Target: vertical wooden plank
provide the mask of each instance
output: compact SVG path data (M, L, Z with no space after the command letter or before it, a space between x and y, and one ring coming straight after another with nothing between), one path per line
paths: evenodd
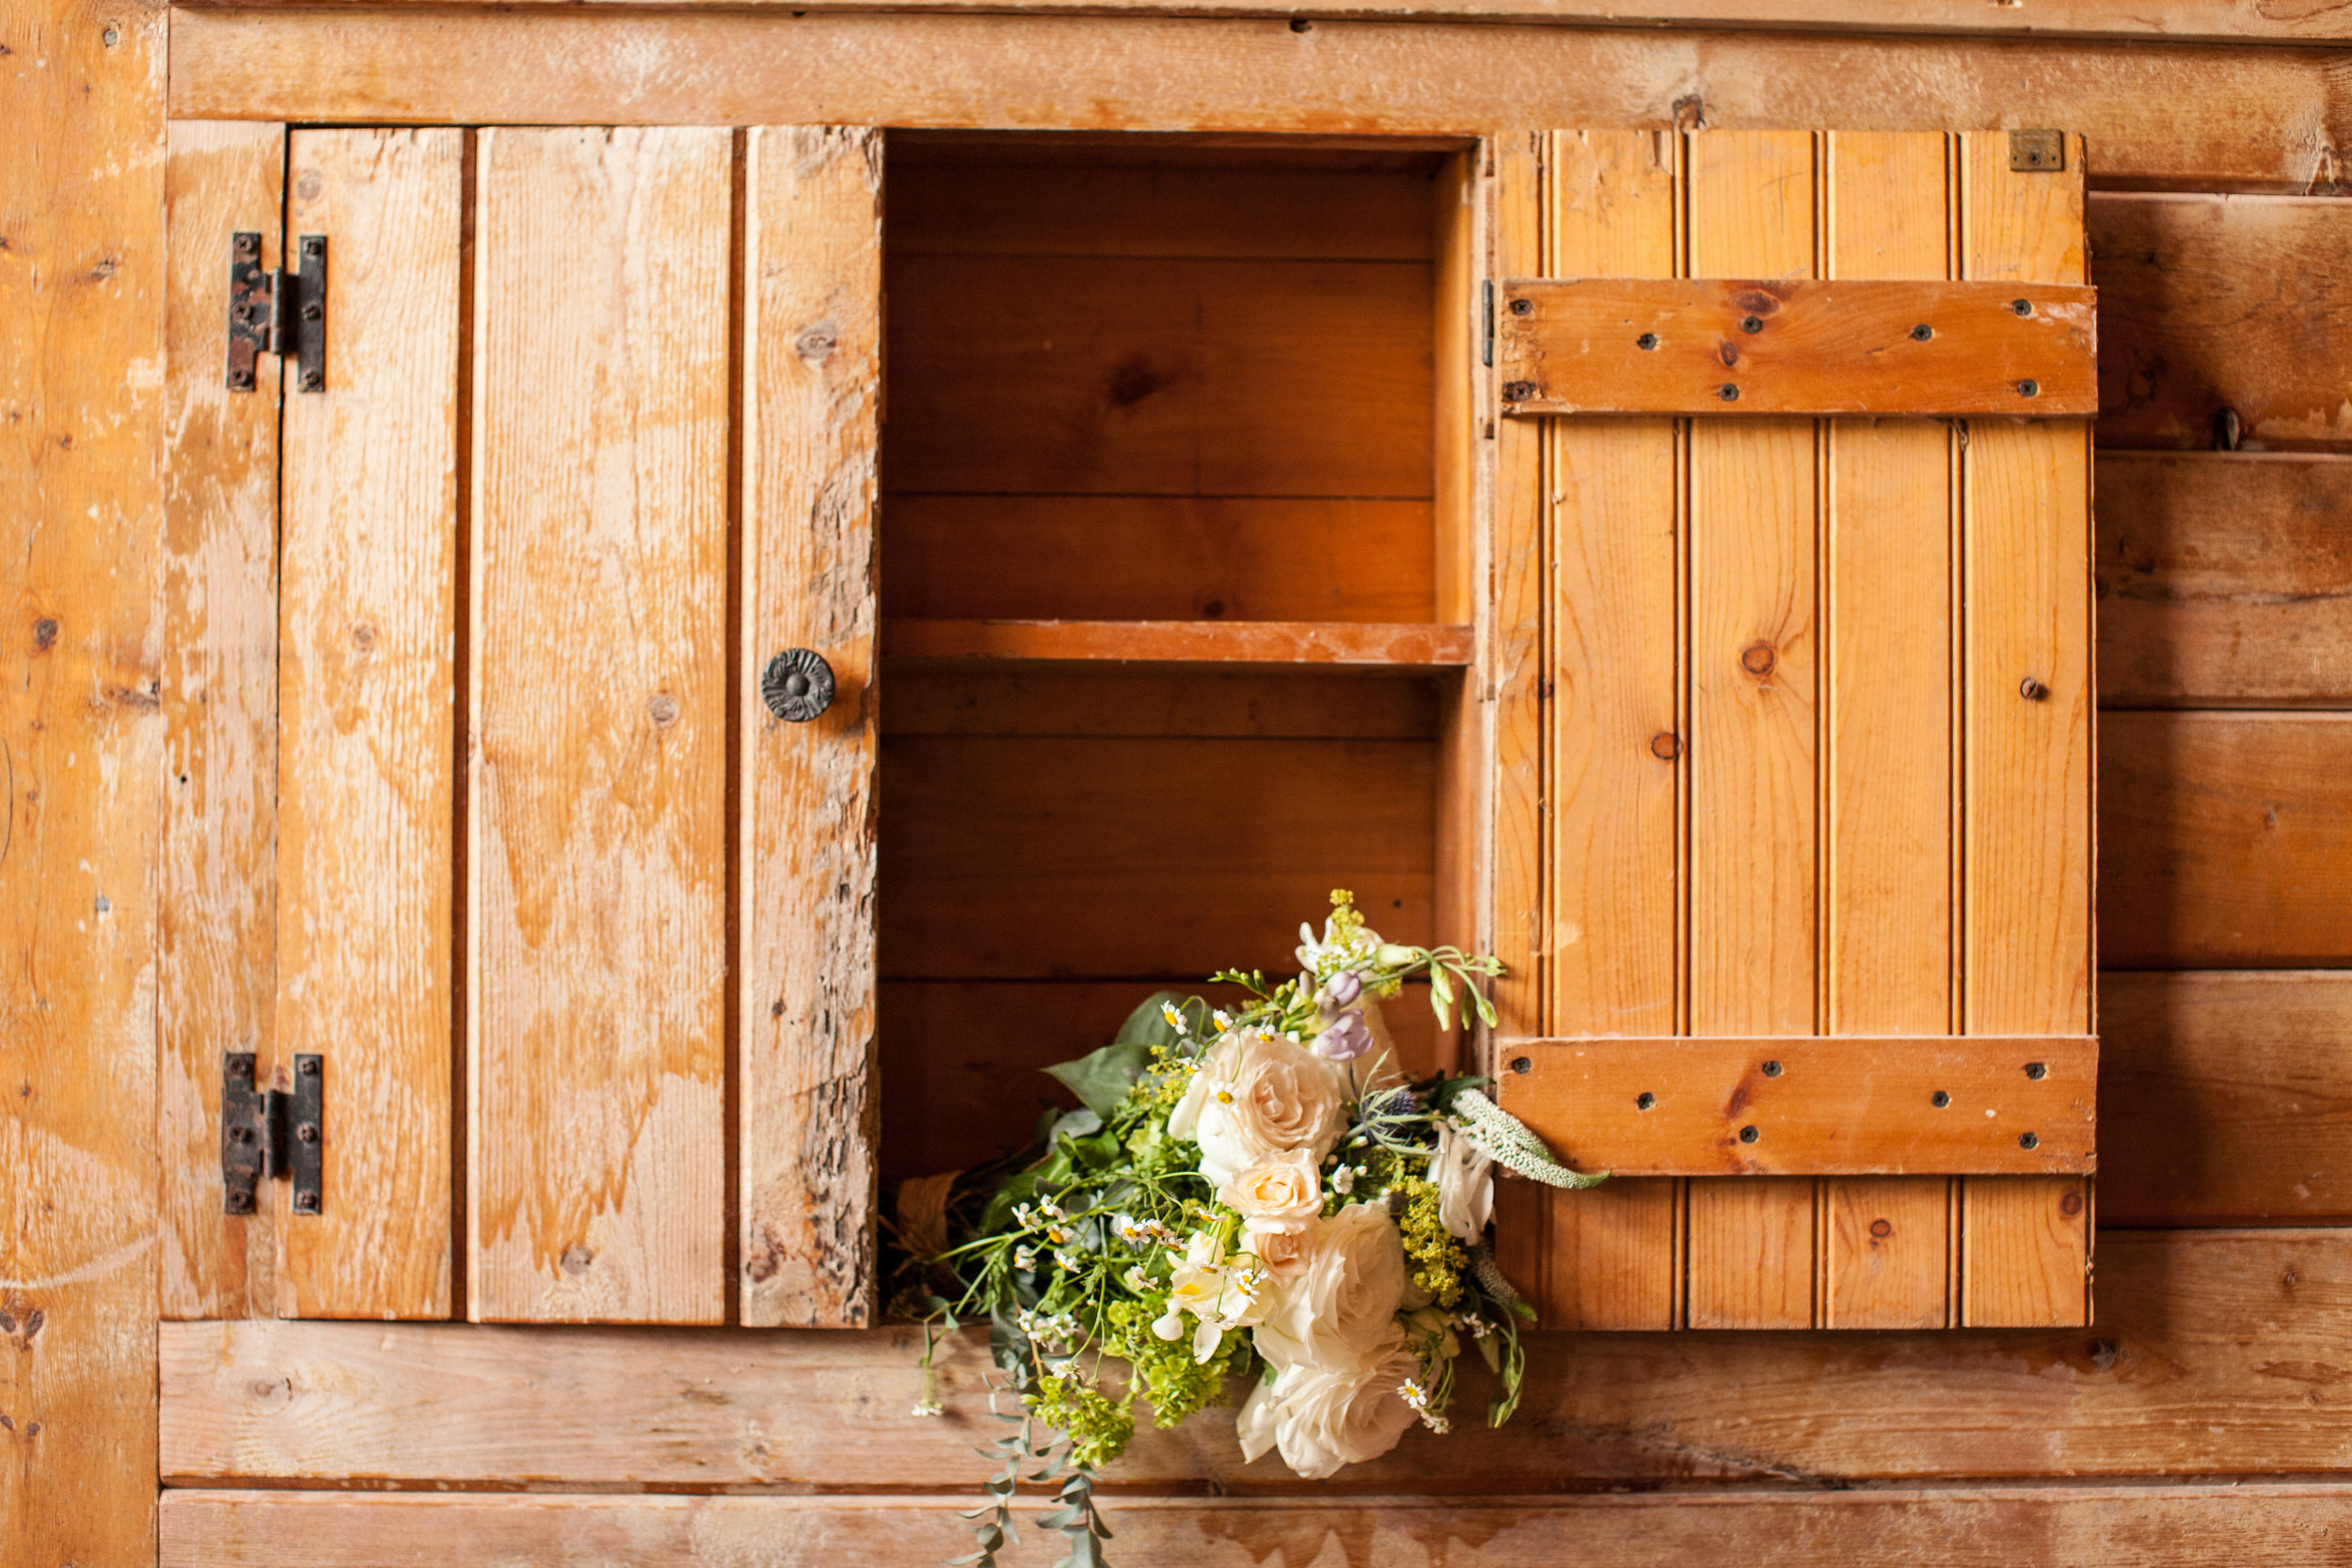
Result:
M1690 436L1690 1028L1696 1034L1814 1034L1818 1028L1817 528L1820 443L1814 420L1694 420ZM1689 1201L1688 1322L1692 1327L1798 1327L1813 1321L1816 1183L1806 1179L1693 1181ZM1698 277L1807 277L1817 273L1815 137L1804 133L1707 133L1689 137L1689 273Z
M731 147L727 132L697 129L485 131L478 146L468 851L469 1314L479 1321L717 1322L723 1307L724 773Z
M0 1037L8 1109L0 1122L0 1562L109 1568L153 1561L156 1459L156 859L167 728L160 708L161 459L165 432L165 9L26 0L6 21L8 153L0 163Z
M750 133L746 173L743 515L739 816L741 1321L747 1325L865 1325L875 1312L878 1099L875 1084L876 464L880 404L882 136L864 128L763 128ZM785 722L764 705L759 673L776 652L812 648L831 665L836 684L833 705L810 722Z
M1543 442L1534 420L1493 420L1491 605L1482 641L1480 677L1490 699L1493 752L1490 879L1493 922L1488 947L1506 966L1492 993L1500 1020L1492 1035L1544 1034L1547 1009L1542 965L1547 899L1543 880L1544 746L1541 684L1545 677L1543 636ZM1539 276L1542 266L1542 185L1546 135L1538 131L1498 132L1486 145L1491 161L1488 277ZM1549 1226L1554 1204L1549 1188L1508 1177L1496 1185L1497 1264L1551 1323L1548 1281L1555 1243ZM1481 377L1491 392L1492 372L1482 365Z
M1433 533L1433 612L1439 623L1475 626L1485 619L1484 596L1475 592L1485 543L1479 536L1478 458L1486 444L1478 422L1483 368L1483 152L1452 154L1442 165L1435 183L1432 218L1435 259ZM1482 905L1478 885L1491 847L1485 807L1493 773L1486 732L1492 705L1481 699L1482 673L1477 664L1444 684L1438 737L1434 910L1437 940L1480 951ZM1454 1071L1461 1067L1462 1034L1447 1027L1436 1036L1437 1066Z
M1681 759L1678 436L1671 419L1546 420L1547 457L1549 740L1549 1030L1559 1035L1672 1034L1679 1015ZM1672 134L1627 131L1554 134L1548 175L1546 275L1567 277L1674 277L1680 143ZM1677 1183L1653 1179L1552 1196L1552 1321L1569 1328L1670 1328L1675 1319Z
M224 1213L218 1119L224 1053L253 1051L264 1074L272 1062L276 982L275 835L278 385L275 360L259 389L233 393L225 387L225 330L231 237L240 230L262 235L261 264L278 266L286 146L281 125L185 121L169 125L166 189L169 248L163 581L166 776L158 929L159 1311L167 1319L235 1317L274 1313L275 1219L268 1205L247 1217Z
M2091 1028L2092 874L2090 465L2089 421L2025 421L1972 420L1965 460L1966 679L1965 1022L1968 1033L2080 1033ZM1963 1319L1971 1326L2073 1325L2087 1323L2090 1205L2087 1180L2023 1178L1963 1183ZM2083 142L2070 136L2064 171L2020 173L2009 168L2006 133L1964 137L1964 277L2014 281L2029 302L2032 284L2085 281Z
M453 801L461 131L300 131L290 139L287 234L326 236L329 282L326 390L285 393L279 684L278 1046L281 1067L307 1052L323 1055L327 1100L322 1213L295 1214L280 1183L278 1310L285 1316L434 1318L451 1311Z
M1828 523L1828 905L1829 1032L1944 1036L1953 1031L1954 441L1943 421L1840 420L1831 422ZM1939 1327L1947 1323L1950 1181L1941 1177L1825 1180L1822 1323L1830 1327ZM1830 134L1827 276L1845 278L1943 280L1952 257L1951 142L1940 134Z

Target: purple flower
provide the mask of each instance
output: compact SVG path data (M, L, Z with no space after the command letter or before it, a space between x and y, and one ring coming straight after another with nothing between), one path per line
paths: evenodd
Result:
M1318 1054L1332 1060L1350 1060L1360 1056L1372 1049L1375 1038L1360 1011L1351 1009L1341 1013L1314 1040L1314 1049Z
M1362 981L1355 972L1343 972L1332 976L1324 987L1324 998L1327 1006L1335 1008L1345 1008L1355 1003L1362 992Z

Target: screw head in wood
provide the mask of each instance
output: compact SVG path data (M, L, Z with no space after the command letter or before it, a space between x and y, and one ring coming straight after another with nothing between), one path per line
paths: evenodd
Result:
M1931 340L1934 334L1931 326L1924 323L1915 325L1911 330L1910 336L1914 341L1922 342Z
M1936 1108L1940 1109L1948 1107L1950 1103L1950 1097L1948 1092L1938 1089L1931 1094L1931 1104Z
M1736 402L1740 395L1739 388L1733 384L1724 384L1719 390L1719 397L1725 402Z
M1637 1110L1645 1112L1654 1107L1656 1103L1656 1096L1652 1093L1645 1090L1636 1095L1635 1101Z
M2033 308L2029 300L2022 298L2011 301L2010 308L2013 313L2021 318L2030 316L2033 312Z
M1532 1060L1525 1056L1514 1057L1510 1063L1510 1070L1516 1074L1523 1075L1532 1071Z
M1745 1144L1753 1144L1759 1140L1760 1134L1758 1128L1754 1125L1746 1125L1740 1129L1739 1135L1740 1141Z
M1645 351L1653 351L1658 347L1659 340L1655 333L1645 332L1636 339L1636 348Z
M297 1140L306 1144L312 1144L319 1141L319 1130L314 1124L303 1123L296 1130Z
M1762 1070L1765 1077L1772 1078L1776 1078L1781 1075L1784 1069L1781 1062L1777 1060L1768 1060L1762 1064Z
M2025 1073L2031 1080L2040 1081L2047 1077L2047 1069L2045 1064L2041 1062L2032 1062L2026 1065Z
M305 1192L296 1194L294 1200L294 1207L297 1212L316 1212L319 1207L319 1199L317 1194Z
M1512 315L1518 316L1525 316L1532 313L1534 308L1532 300L1522 297L1510 300L1508 308Z
M318 391L324 388L324 377L323 372L313 370L305 372L302 379L303 389L307 391Z
M2039 382L2028 377L2016 383L2016 390L2021 397L2029 399L2037 397L2039 392Z
M2020 684L2020 696L2030 702L2042 702L2049 696L2049 689L2036 677L2026 676Z
M1506 401L1517 402L1529 400L1535 396L1536 388L1534 383L1526 381L1514 381L1505 384L1502 388L1502 396Z
M316 1056L306 1056L299 1058L298 1071L304 1076L316 1076L320 1070L320 1064Z
M1740 325L1742 331L1749 334L1755 334L1760 332L1763 323L1759 317L1753 315L1749 315L1742 318Z
M2021 1148L2031 1150L2038 1147L2039 1140L2037 1134L2032 1132L2027 1132L2021 1134L2018 1141Z

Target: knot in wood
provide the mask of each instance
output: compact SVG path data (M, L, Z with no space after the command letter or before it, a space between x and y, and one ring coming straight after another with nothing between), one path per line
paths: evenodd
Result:
M1740 657L1740 665L1750 673L1759 677L1769 675L1776 666L1776 651L1768 643L1758 641L1744 649Z
M1662 760L1673 761L1679 757L1682 748L1679 736L1671 732L1661 732L1652 737L1649 747L1652 754Z

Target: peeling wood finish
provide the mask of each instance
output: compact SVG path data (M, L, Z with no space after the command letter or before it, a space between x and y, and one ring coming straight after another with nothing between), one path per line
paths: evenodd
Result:
M169 254L163 583L166 770L160 880L157 1137L162 1243L157 1265L160 1311L171 1319L273 1314L275 1307L275 1214L266 1203L251 1217L224 1214L219 1113L223 1053L249 1050L265 1082L275 1057L277 697L279 406L274 359L262 388L233 394L225 386L222 350L231 236L241 230L262 236L262 266L278 266L286 136L276 124L180 121L168 127L167 188Z
M478 163L469 833L469 1313L479 1320L718 1322L724 1307L723 1054L729 261L731 136L722 130L485 131Z
M864 1326L876 1311L876 1201L879 1123L875 997L876 776L879 744L875 567L882 341L882 134L872 129L763 128L750 133L745 180L744 450L739 702L739 1089L741 1323L753 1326ZM834 702L812 722L785 723L764 708L757 672L786 647L814 648L833 668Z
M177 117L367 121L854 123L949 127L1463 135L1503 125L1756 128L1826 125L1863 131L2058 125L2089 136L2104 182L2333 193L2342 146L2352 145L2352 99L2328 52L2112 41L1953 40L1319 22L1301 34L1279 20L878 14L594 14L573 7L526 12L307 8L176 11L171 110Z
M1717 1490L1646 1497L1520 1497L1467 1501L1427 1497L1259 1499L1108 1495L1104 1504L1120 1549L1145 1560L1240 1568L1340 1560L1351 1564L1439 1562L1450 1568L1545 1568L1569 1559L1585 1568L1649 1568L1660 1561L1737 1560L1758 1568L1840 1568L1854 1561L1942 1563L1953 1568L2011 1568L2020 1563L2099 1563L2110 1568L2231 1568L2251 1560L2280 1568L2318 1568L2334 1561L2352 1519L2352 1489L2328 1481L2247 1485L1903 1489L1867 1492ZM887 1497L410 1497L341 1494L189 1492L166 1494L162 1511L162 1568L266 1568L295 1556L318 1568L379 1568L386 1563L499 1557L565 1568L626 1561L646 1568L734 1568L746 1560L816 1561L880 1553L914 1562L970 1549L962 1498ZM1048 1561L1057 1537L1033 1538L1004 1560L1020 1564Z
M2331 1230L2110 1232L2100 1240L2100 1324L2094 1329L1823 1334L1533 1335L1521 1411L1500 1432L1462 1419L1449 1437L1409 1433L1396 1451L1347 1473L1362 1493L1548 1493L1604 1482L1739 1481L1830 1484L1871 1479L2316 1474L2352 1464L2352 1409L2334 1396L2345 1375L2342 1323L2352 1304L2352 1256ZM244 1484L305 1477L408 1486L530 1484L663 1489L933 1489L972 1474L972 1446L988 1433L985 1343L958 1338L941 1353L946 1419L911 1417L922 1336L909 1327L861 1334L585 1329L555 1333L470 1327L281 1323L165 1325L163 1473L168 1484ZM1210 1411L1170 1433L1143 1424L1113 1483L1328 1498L1328 1484L1299 1481L1272 1455L1243 1465L1227 1412ZM1485 1398L1482 1371L1465 1371L1465 1398Z
M122 1568L153 1560L157 1254L157 935L167 719L163 709L164 447L167 426L165 125L166 16L159 8L24 0L0 20L8 154L0 159L0 1562Z
M456 768L457 456L462 132L295 131L288 161L289 235L326 235L330 280L325 391L285 390L278 709L277 1045L290 1070L297 1053L321 1054L326 1083L323 1211L293 1214L286 1183L266 1188L279 1211L278 1310L288 1316L444 1318L452 1308L453 788Z

